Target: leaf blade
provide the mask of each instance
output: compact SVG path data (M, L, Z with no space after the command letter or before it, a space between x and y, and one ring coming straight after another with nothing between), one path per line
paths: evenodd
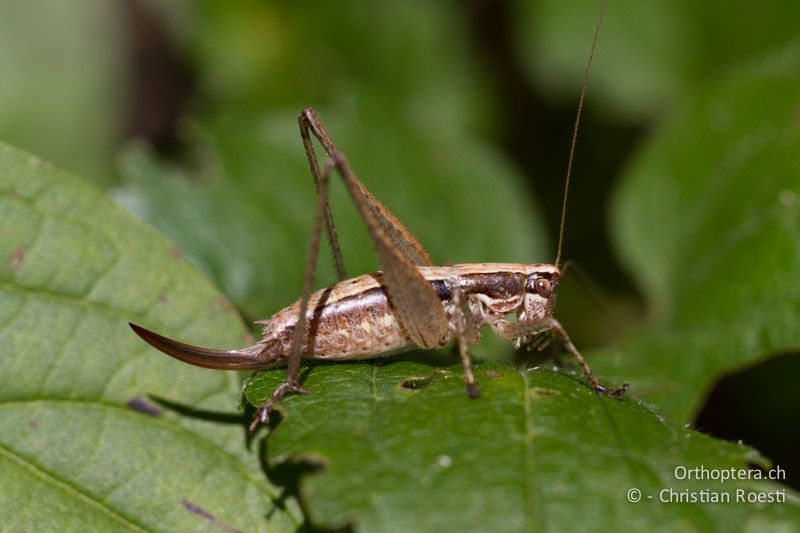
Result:
M12 524L34 518L43 524L87 520L108 531L119 527L153 529L169 523L173 529L215 528L213 519L237 529L253 523L264 529L295 527L301 521L299 510L291 501L264 523L263 514L275 505L280 491L258 475L259 461L244 449L244 420L226 424L224 419L239 386L236 375L201 371L168 359L141 344L126 325L133 318L212 343L239 343L248 334L241 321L223 297L157 233L112 204L104 194L76 178L7 145L0 145L0 258L0 366L0 418L3 464L0 476L8 486L24 484L20 479L39 480L22 493L3 493L0 512ZM165 411L146 399L149 395L176 399L212 416L206 421ZM239 498L247 504L242 510L227 504ZM49 502L47 511L38 510L32 502ZM218 509L204 514L197 509Z
M760 519L787 524L800 515L796 503L774 510L732 505L702 509L673 507L649 500L635 506L625 499L630 487L657 498L661 489L733 491L753 489L755 485L743 482L729 487L674 479L673 469L677 465L746 469L748 462L766 463L751 448L710 438L657 415L632 399L617 400L598 395L574 377L541 369L528 371L501 364L480 364L475 367L482 396L474 401L464 395L460 366L436 367L409 359L385 364L341 364L312 366L304 383L312 393L286 398L280 408L284 417L270 435L269 463L273 465L289 461L307 460L323 467L300 482L313 523L332 527L352 523L365 530L382 530L400 523L423 531L447 528L490 529L504 531L582 529L601 523L609 527L631 523L647 526L688 523L697 528ZM249 380L244 391L250 402L257 405L282 378L282 372L266 371ZM417 384L416 390L402 387L411 380Z

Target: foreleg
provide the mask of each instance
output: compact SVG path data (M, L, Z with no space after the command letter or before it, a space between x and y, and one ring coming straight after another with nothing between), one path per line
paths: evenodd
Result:
M490 326L498 336L511 340L516 340L548 333L554 336L581 367L591 386L596 391L614 397L623 395L628 385L627 383L615 388L607 388L599 383L587 362L574 345L561 324L554 317L545 317L536 320L511 323L502 318L490 322Z

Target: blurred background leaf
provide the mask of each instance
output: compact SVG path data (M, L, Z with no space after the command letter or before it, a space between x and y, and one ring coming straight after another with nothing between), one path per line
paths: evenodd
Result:
M780 48L799 35L796 21L800 15L800 4L788 0L746 1L733 4L720 0L702 2L658 0L644 3L633 0L617 0L609 3L609 12L599 44L602 51L598 56L593 75L592 100L603 102L602 107L609 120L628 121L667 117L672 109L695 89L735 66L760 59L764 53ZM591 0L580 0L568 3L551 0L525 1L516 1L515 35L528 76L552 98L558 99L565 87L579 87L585 61L586 35L590 35L595 22L598 2ZM580 25L585 28L584 33L563 31Z
M798 266L800 262L798 194L800 187L800 42L722 75L685 103L640 152L621 181L612 213L620 251L650 303L652 325L641 335L630 337L613 362L622 376L640 384L639 391L667 413L684 420L694 418L720 375L797 350L800 346ZM788 402L776 412L798 413L797 402Z
M124 23L118 16L119 5L101 0L82 0L69 4L55 0L46 0L34 3L21 0L3 0L0 4L0 68L4 79L0 86L0 139L13 143L82 175L100 185L108 186L114 183L112 168L115 153L123 139L124 130L120 127L125 118L125 107L129 94Z

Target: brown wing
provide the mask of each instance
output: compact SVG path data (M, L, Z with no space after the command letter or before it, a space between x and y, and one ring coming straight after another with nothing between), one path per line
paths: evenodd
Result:
M335 153L331 156L334 165L339 171L368 229L374 243L384 275L385 289L399 321L414 343L425 349L441 347L448 334L449 324L440 299L436 292L415 266L414 257L418 260L425 260L424 264L430 265L430 260L419 244L397 220L391 216L375 197L371 195L356 177L341 153ZM410 254L403 243L408 244L412 250L418 247L425 256ZM399 241L389 237L389 232L395 232L404 238Z
M356 185L372 215L380 226L384 234L413 264L423 266L432 266L433 264L427 252L411 232L378 201L354 175L354 185Z

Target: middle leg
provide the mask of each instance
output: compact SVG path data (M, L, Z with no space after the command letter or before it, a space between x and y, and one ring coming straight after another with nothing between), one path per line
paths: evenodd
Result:
M455 307L454 312L450 318L454 322L458 348L461 361L464 371L464 376L467 395L471 398L478 398L480 394L475 381L468 349L470 343L474 343L478 341L480 336L475 326L475 321L467 299L461 290L457 288L453 291L452 301Z

